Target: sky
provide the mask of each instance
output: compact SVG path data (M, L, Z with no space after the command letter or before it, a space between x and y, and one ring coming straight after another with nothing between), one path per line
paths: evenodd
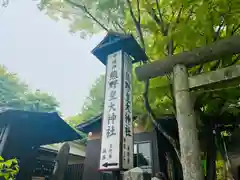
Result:
M11 72L17 73L23 81L25 81L33 90L38 89L49 93L55 96L60 103L60 109L64 116L70 116L80 112L83 102L96 78L105 72L105 66L100 63L100 61L91 54L92 48L100 42L104 36L103 32L87 40L83 40L79 36L70 34L68 24L63 21L56 22L43 13L38 10L35 3L31 0L12 0L7 8L3 9L0 9L0 64L4 65Z

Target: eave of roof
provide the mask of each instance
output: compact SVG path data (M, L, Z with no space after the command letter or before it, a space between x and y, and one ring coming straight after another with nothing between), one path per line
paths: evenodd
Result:
M71 141L83 138L72 128L55 112L48 113L46 112L32 112L14 109L8 108L0 108L0 127L3 127L8 124L11 126L10 135L13 146L17 146L21 145L35 147L42 145L58 143L67 141Z
M93 117L86 121L76 126L75 128L79 131L86 133L97 131L98 131L101 126L102 113L98 115L94 117Z
M103 113L102 113L98 115L94 117L93 117L86 121L76 126L76 129L80 131L85 133L94 132L100 132L101 130L101 125L102 117ZM167 120L175 120L175 117L170 115L169 116L165 116L160 118L160 119L157 120L162 122L163 126L169 126L169 121Z

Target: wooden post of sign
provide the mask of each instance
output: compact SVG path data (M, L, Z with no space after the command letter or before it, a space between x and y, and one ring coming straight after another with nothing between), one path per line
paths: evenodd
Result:
M121 172L119 171L114 171L112 172L113 178L113 180L121 180Z
M204 180L203 173L201 163L201 159L199 146L198 133L196 126L196 120L193 105L191 101L189 88L188 75L187 67L184 65L176 65L173 70L174 82L174 90L176 106L177 118L179 134L180 147L181 151L181 160L184 180Z

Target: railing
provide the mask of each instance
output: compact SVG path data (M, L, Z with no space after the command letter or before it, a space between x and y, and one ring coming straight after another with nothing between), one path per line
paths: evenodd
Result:
M66 171L64 179L67 180L82 180L83 176L84 164L74 164L72 165L68 165L68 167Z

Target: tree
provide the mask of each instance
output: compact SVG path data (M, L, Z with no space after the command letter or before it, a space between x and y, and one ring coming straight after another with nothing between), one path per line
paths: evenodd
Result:
M38 90L39 91L33 92L31 92L25 95L25 110L35 111L44 112L53 112L58 111L59 104L56 99L56 98L48 94L49 93L42 92Z
M68 117L67 120L72 126L75 126L87 120L98 115L103 112L104 98L104 93L105 77L104 75L100 75L95 81L90 90L89 94L86 98L83 105L80 113L75 116L71 117Z
M63 1L53 0L44 0L41 5L42 9L49 11L56 17L68 18L72 23L71 27L75 26L74 31L79 31L96 32L102 28L105 30L113 29L117 31L133 33L135 35L151 60L158 59L163 56L175 54L183 51L190 50L195 47L202 46L218 40L235 34L239 34L240 21L238 18L240 13L237 1L220 0L216 1L199 1L195 0L191 1L186 0L176 1L160 1L120 0L116 1L106 0L100 0L96 3L84 0L73 1L67 0ZM213 63L209 63L205 65L190 69L190 74L195 74L238 63L240 56L234 57L225 57ZM150 87L158 87L162 82L163 77L152 81ZM198 93L199 94L209 96L209 93ZM167 98L164 93L162 97ZM229 99L236 99L235 96ZM218 104L214 100L213 104ZM153 95L154 99L156 94Z
M104 95L105 77L104 75L100 75L95 81L92 86L89 93L85 100L80 113L75 116L69 117L68 116L67 120L72 126L75 126L89 119L98 115L103 112L104 104ZM168 86L164 87L168 83L167 78L162 78L162 80L158 83L154 83L159 87L156 88L152 86L149 90L151 92L150 101L154 108L153 108L159 116L165 114L173 114L173 112L172 103L170 98L170 94L167 94L169 90ZM147 117L147 113L143 113L144 106L143 101L141 94L144 88L143 84L138 81L137 80L135 74L133 74L133 114L138 117L137 119L138 123L143 125L147 127L148 129L150 125L148 121L146 124L145 118ZM162 88L158 88L162 85L163 87ZM160 89L162 89L160 94L159 91ZM160 97L158 98L156 100L156 97ZM161 108L164 106L166 108ZM164 96L162 95L167 95L168 96ZM159 107L161 107L160 109L159 111Z
M40 111L44 112L57 111L59 106L59 104L56 99L52 96L46 93L40 91L32 92L31 91L25 83L21 82L21 81L16 74L10 73L9 73L5 67L1 66L0 67L0 107L11 107L24 110L35 111Z
M3 8L7 7L9 3L9 0L3 0L1 1L0 2L0 9Z
M125 31L122 25L124 22L124 11L125 5L122 0L116 1L100 1L97 3L93 0L85 1L87 0L73 1L47 0L41 0L38 6L40 10L44 10L46 14L50 17L55 20L62 18L71 21L70 30L72 32L79 32L79 29L82 37L98 32L103 30L108 31L109 28L113 29L120 28Z
M28 90L28 86L20 81L16 74L8 73L5 67L1 66L0 67L0 91L1 97L0 102L0 106L6 106L17 107L17 106L22 104L23 102L22 96L23 97L25 92Z
M165 56L170 56L181 52L190 50L196 47L204 46L211 43L240 33L240 17L239 4L238 0L210 0L206 1L202 0L174 0L170 1L148 0L120 0L116 1L108 0L98 0L96 4L91 1L84 0L72 1L74 0L56 1L49 0L42 3L42 7L47 11L52 13L55 17L69 19L72 23L71 28L76 31L93 33L102 28L106 31L113 30L120 32L133 34L146 52L151 62ZM200 118L198 123L200 131L211 128L222 121L229 121L229 117L233 117L239 115L239 99L240 95L239 86L234 87L231 83L228 88L224 87L217 90L203 89L193 92L193 96L195 100L195 109ZM142 106L146 108L149 117L154 124L158 117L166 113L174 113L175 106L172 90L172 79L170 74L165 78L157 78L153 80L145 82L145 86L135 81L134 87L138 85L143 94L139 93L132 98L139 100L143 103L134 104L135 112L140 114L140 116L146 114L138 110L135 106ZM240 55L233 56L224 56L214 62L208 63L189 69L189 74L192 75L214 70L239 63ZM175 148L177 143L171 140L161 126L158 130L167 136ZM202 119L207 119L212 122L210 124Z

